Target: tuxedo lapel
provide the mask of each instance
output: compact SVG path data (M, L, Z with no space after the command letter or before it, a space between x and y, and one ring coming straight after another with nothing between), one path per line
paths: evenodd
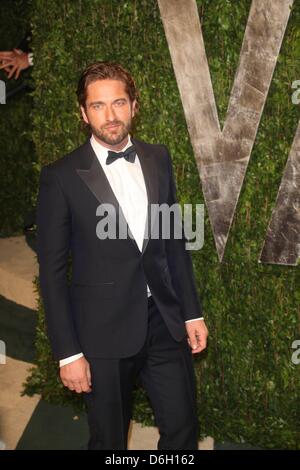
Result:
M116 215L117 233L119 225L119 218L125 223L129 234L129 238L134 244L137 250L140 251L127 223L123 212L105 174L91 145L89 139L80 148L80 168L75 169L79 176L100 203L111 204L115 207ZM150 231L147 227L153 226L154 220L153 213L151 217L151 204L158 204L158 186L157 169L155 164L156 160L144 143L135 139L132 139L136 149L143 173L148 198L147 221L142 251L145 251L149 239L148 234Z
M112 204L117 207L118 206L118 202L115 196L107 178L89 141L87 141L80 149L80 168L76 169L76 172L94 195L100 203L108 203Z

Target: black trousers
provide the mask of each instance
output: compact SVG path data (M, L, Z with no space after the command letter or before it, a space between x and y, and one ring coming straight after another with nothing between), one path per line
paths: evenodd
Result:
M192 353L186 339L181 342L176 342L170 334L160 313L151 296L148 302L148 332L144 346L136 355L128 358L110 359L87 358L91 366L92 384L92 393L84 393L87 409L90 434L88 449L93 450L122 450L127 449L128 433L132 411L132 394L135 384L138 378L148 394L160 435L157 447L160 450L194 450L198 449L198 424L196 408L196 387Z

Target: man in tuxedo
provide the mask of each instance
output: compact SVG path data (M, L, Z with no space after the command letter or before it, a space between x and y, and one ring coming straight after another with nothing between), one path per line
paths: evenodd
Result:
M175 182L170 155L165 145L144 143L130 135L132 120L138 110L138 93L133 78L121 65L108 62L98 62L87 67L79 81L77 94L83 120L90 130L91 136L83 145L57 161L42 168L37 213L38 253L41 289L45 308L47 328L55 360L60 360L60 376L64 385L78 393L83 393L86 402L90 432L89 449L126 449L132 404L132 393L136 380L140 381L149 396L160 435L157 449L197 449L198 433L195 378L192 355L206 348L207 332L197 294L190 255L186 249L183 229L181 238L175 236L174 222L167 237L161 229L161 217L157 208L164 204L170 207L177 203ZM115 225L116 231L105 237L103 221ZM67 263L69 253L72 259L72 281L67 283ZM128 236L123 236L122 229L125 225Z

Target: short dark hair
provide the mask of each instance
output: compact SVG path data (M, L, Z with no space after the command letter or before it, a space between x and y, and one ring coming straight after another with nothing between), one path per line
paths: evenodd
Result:
M135 99L137 103L136 110L138 110L139 102L139 93L136 87L134 79L128 71L120 65L121 64L105 61L98 61L88 66L83 72L79 80L76 92L79 104L85 108L87 93L87 86L94 81L110 79L122 81L125 85L125 90L129 97L132 103Z

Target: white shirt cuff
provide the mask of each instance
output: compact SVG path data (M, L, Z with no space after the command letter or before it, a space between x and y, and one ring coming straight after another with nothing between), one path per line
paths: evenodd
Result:
M74 355L66 358L59 361L59 367L61 367L65 365L75 361L76 360L82 357L83 357L83 353L79 353L79 354Z
M185 323L192 322L198 320L204 320L204 317L200 317L198 318L185 321Z

